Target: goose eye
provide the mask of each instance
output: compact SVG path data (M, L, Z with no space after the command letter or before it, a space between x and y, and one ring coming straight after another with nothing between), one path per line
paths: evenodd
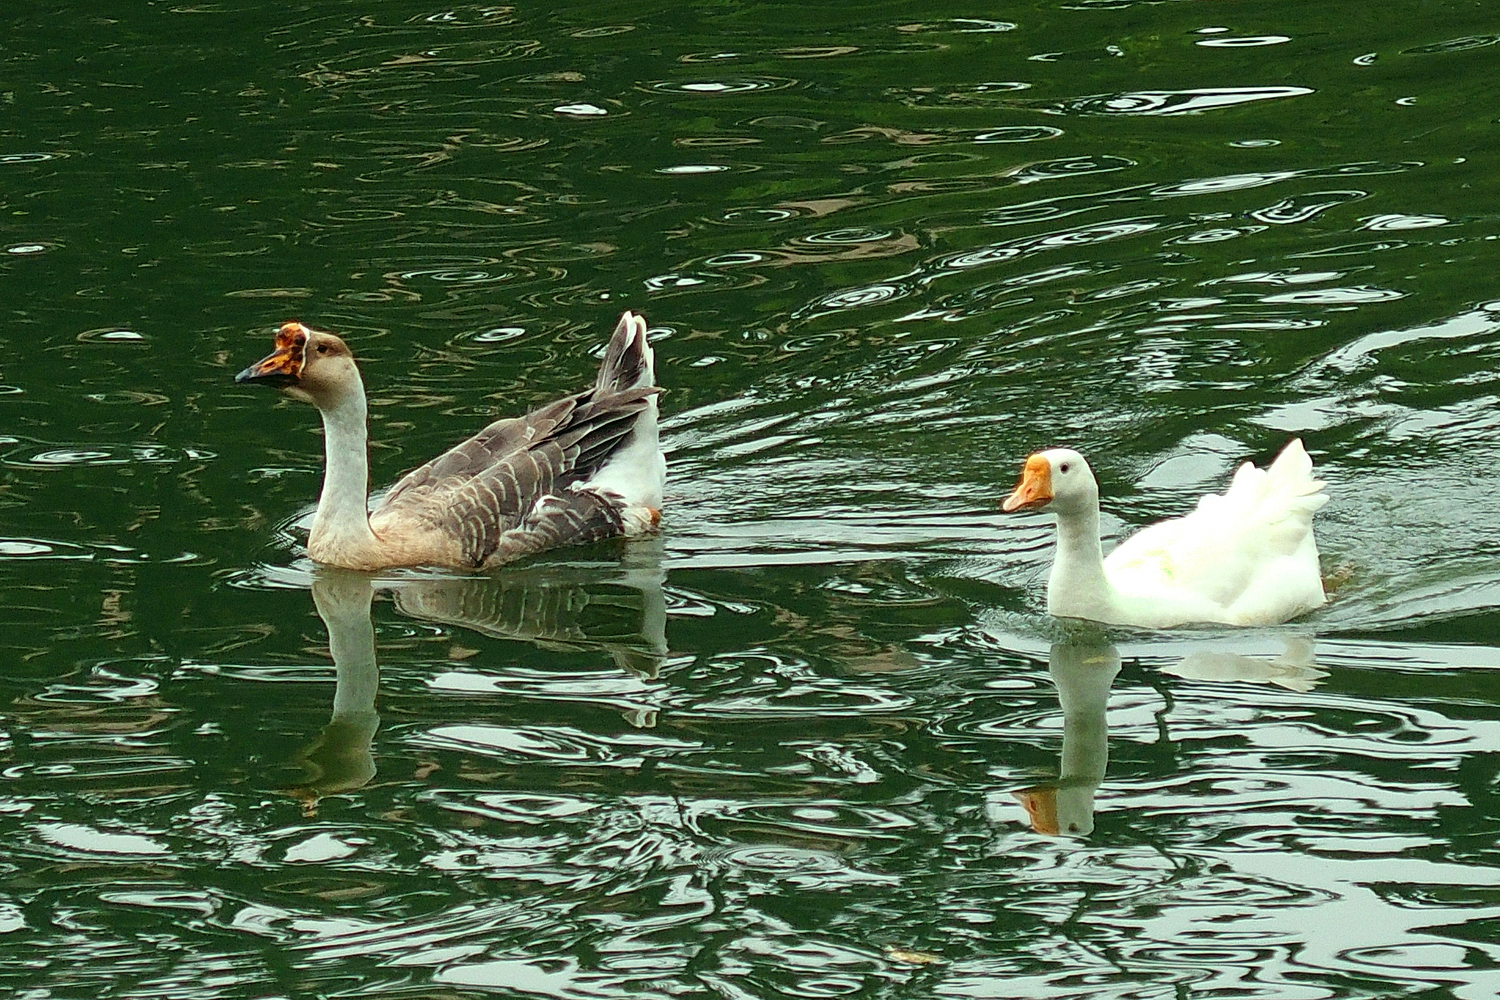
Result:
M1059 471L1062 473L1067 473L1070 467L1069 463L1063 462L1059 467Z
M320 344L317 348L317 353L322 354L328 353L329 347L325 344Z

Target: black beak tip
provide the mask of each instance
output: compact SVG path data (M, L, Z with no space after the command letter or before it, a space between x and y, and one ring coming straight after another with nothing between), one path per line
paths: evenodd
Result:
M245 384L249 383L267 385L273 388L283 389L293 385L297 382L297 378L288 374L278 373L259 373L254 365L238 373L235 377L236 384Z

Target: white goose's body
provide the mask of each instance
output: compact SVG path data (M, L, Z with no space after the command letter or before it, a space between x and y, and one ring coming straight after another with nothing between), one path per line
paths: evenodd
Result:
M239 374L237 381L264 380L319 408L325 430L325 477L308 540L308 556L320 563L367 571L396 566L435 565L471 569L490 568L549 548L647 532L659 522L666 465L658 439L654 360L643 319L626 311L615 328L594 386L521 416L498 421L399 480L372 512L368 506L367 402L361 378L347 345L339 337L292 322L279 329L274 353Z
M1004 510L1045 507L1058 515L1058 546L1048 584L1048 611L1056 616L1160 629L1193 623L1257 625L1280 623L1325 603L1317 546L1312 531L1312 515L1328 501L1300 440L1292 440L1267 470L1243 463L1225 494L1203 496L1190 514L1148 526L1124 541L1105 560L1100 543L1098 486L1084 458L1073 450L1055 449L1030 456L1017 489L1004 501Z

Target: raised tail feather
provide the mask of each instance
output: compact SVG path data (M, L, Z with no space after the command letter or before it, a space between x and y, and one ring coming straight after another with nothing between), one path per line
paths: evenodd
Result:
M1312 461L1306 452L1300 439L1293 439L1281 452L1266 471L1265 491L1267 496L1277 498L1290 510L1305 511L1309 516L1328 502L1328 496L1322 492L1325 483L1314 478Z
M1293 439L1267 468L1262 469L1247 461L1238 468L1227 491L1221 495L1210 494L1200 498L1199 509L1229 525L1252 523L1271 525L1283 523L1297 525L1295 532L1307 532L1314 513L1330 500L1322 491L1325 484L1313 477L1313 464L1299 439Z
M627 310L621 316L608 344L595 387L600 393L611 394L642 386L654 385L654 355L647 341L647 326L643 318Z
M628 413L632 419L627 435L617 439L620 444L606 454L603 463L580 488L618 499L625 534L639 534L658 523L666 467L658 436L656 395L661 391L654 383L654 355L647 341L647 327L644 319L626 310L621 317L607 347L593 394L594 401L605 408ZM592 437L602 439L604 435L596 432Z

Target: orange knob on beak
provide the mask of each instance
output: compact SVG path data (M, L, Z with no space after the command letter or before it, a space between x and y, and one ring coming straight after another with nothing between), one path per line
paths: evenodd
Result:
M235 379L237 383L260 381L279 387L296 382L300 377L304 362L304 353L307 341L307 331L299 322L294 321L282 324L275 336L275 350L265 358L237 374Z
M1039 454L1033 454L1026 462L1019 481L1013 492L1002 502L1001 507L1006 512L1013 512L1019 509L1040 509L1053 499L1050 463Z

